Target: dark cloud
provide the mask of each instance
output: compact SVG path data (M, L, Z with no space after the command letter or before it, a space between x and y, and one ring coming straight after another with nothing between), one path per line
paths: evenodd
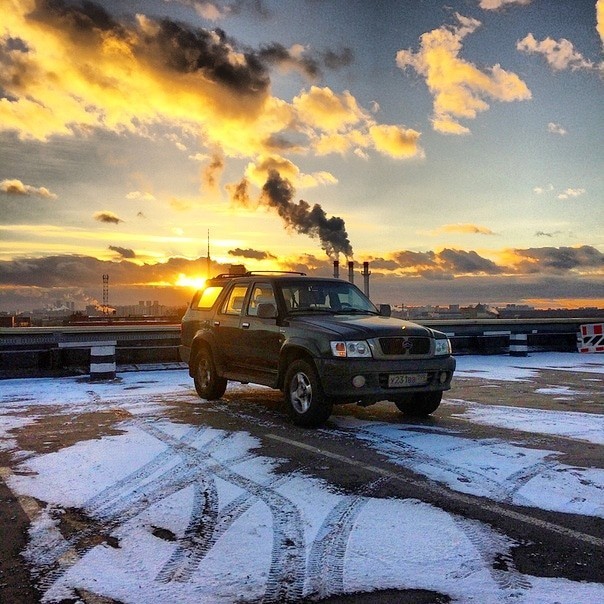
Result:
M248 258L252 260L276 260L277 256L273 256L270 252L264 252L260 250L253 250L249 248L246 251L238 247L233 250L228 251L229 256L234 256L238 258Z
M594 247L585 245L577 248L571 247L546 247L540 248L518 249L514 250L516 255L526 259L518 265L519 272L526 273L531 273L545 271L566 271L583 268L593 268L595 269L604 267L604 254L599 251Z
M174 72L183 73L198 73L206 79L227 87L242 95L265 93L270 83L267 67L257 52L241 50L236 41L228 38L223 30L217 29L212 31L194 27L165 18L155 20L146 16L147 27L143 27L133 20L129 23L116 21L100 4L92 2L68 3L61 0L38 0L36 8L29 17L46 23L77 39L79 43L101 45L106 32L130 45L135 54ZM233 60L234 50L244 60Z
M61 0L37 0L35 9L29 16L34 19L46 22L53 21L58 22L69 31L85 33L111 31L115 33L125 33L120 24L99 4L85 0L81 2L74 2L68 3Z
M504 270L493 262L480 256L474 251L467 251L448 249L444 249L437 255L444 269L453 273L476 274L500 274Z
M94 219L98 221L103 223L114 224L118 224L124 221L113 213L108 211L102 211L100 212L96 212L93 216Z
M354 60L354 56L352 50L349 48L344 48L339 51L327 50L322 53L323 61L326 67L332 70L337 70L343 67L349 66Z
M393 257L401 268L420 267L436 267L436 255L433 251L425 252L414 252L406 250L393 254Z
M212 156L210 163L204 168L202 175L202 180L205 186L210 190L215 190L218 185L218 181L224 167L224 157L217 153Z
M241 205L248 206L251 202L249 191L249 183L246 178L242 178L242 179L239 183L235 183L227 184L226 187L232 202Z
M258 54L260 60L269 65L276 65L285 68L293 68L299 71L312 80L318 79L322 74L318 61L310 56L301 56L293 55L290 50L278 43L271 43L273 44L261 47Z
M175 283L181 274L206 275L208 260L204 257L195 259L173 258L164 263L139 265L125 259L118 261L102 261L88 256L63 255L34 259L19 259L0 262L0 308L4 310L21 309L26 310L62 299L85 300L99 299L102 294L102 274L110 275L110 299L112 304L131 304L142 299L159 299L166 304L176 304L188 301L192 293L185 288L159 287L152 285L158 283ZM554 305L560 300L593 299L595 306L602 298L602 275L582 275L573 270L522 274L486 274L455 276L443 269L430 269L422 263L413 274L401 274L380 268L380 258L369 264L372 275L370 287L373 301L395 304L404 303L412 305L457 303L474 304L479 302L504 303L537 300L551 300ZM324 256L320 258L311 254L303 254L297 259L282 263L283 268L316 275L329 276L333 275L333 262ZM228 271L228 266L212 261L210 271L212 275ZM425 262L425 256L433 253L401 252L400 256L409 260L414 253ZM584 262L591 264L601 262L592 251L585 254ZM355 283L362 285L358 264L355 273ZM341 264L340 277L347 278L346 266ZM239 250L250 258L256 250Z
M107 248L117 253L122 257L127 259L131 259L137 257L133 249L116 246L111 245Z
M276 256L265 251L249 249L236 248L228 251L228 254L232 256L257 260L276 259Z
M270 170L268 179L262 190L261 201L275 209L287 226L300 233L319 238L322 247L330 257L337 257L340 253L350 258L354 255L345 227L344 220L339 217L327 218L326 213L318 203L311 207L304 199L296 203L292 201L294 190L291 184L287 179L283 179L276 170Z

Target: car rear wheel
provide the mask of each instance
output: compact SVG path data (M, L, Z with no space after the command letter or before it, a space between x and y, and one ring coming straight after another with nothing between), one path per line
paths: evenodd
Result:
M435 392L422 392L409 394L395 402L398 409L407 415L420 417L424 417L431 414L439 407L442 397L442 392L439 391Z
M215 366L211 352L205 347L198 352L195 358L193 376L195 388L201 399L214 400L221 398L225 391L227 384L227 380L218 375Z
M295 425L306 427L317 427L323 424L331 414L332 404L324 395L317 372L312 364L305 360L296 360L289 367L285 379L285 395L289 413Z

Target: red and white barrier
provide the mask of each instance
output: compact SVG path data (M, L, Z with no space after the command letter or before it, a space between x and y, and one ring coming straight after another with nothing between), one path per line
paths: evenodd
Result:
M604 324L600 323L598 324L587 324L579 326L581 330L578 336L578 351L582 353L604 352Z

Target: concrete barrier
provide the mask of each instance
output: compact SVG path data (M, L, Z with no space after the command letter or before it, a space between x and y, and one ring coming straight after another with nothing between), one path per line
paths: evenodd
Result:
M604 323L598 323L596 324L584 324L580 326L580 331L578 335L578 340L577 344L579 352L584 353L604 352Z
M102 341L100 342L62 342L58 343L59 349L71 348L90 349L90 366L89 373L91 381L111 380L116 378L116 341Z
M509 337L509 352L510 356L517 357L524 357L528 356L528 335L523 333L512 333Z

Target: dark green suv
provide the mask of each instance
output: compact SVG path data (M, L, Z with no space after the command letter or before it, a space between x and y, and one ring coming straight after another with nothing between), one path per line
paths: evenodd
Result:
M384 400L393 401L401 411L414 415L429 415L439 406L443 391L449 389L455 366L450 344L445 334L413 323L390 317L390 307L383 304L379 310L353 283L334 278L313 278L300 273L271 273L249 272L243 275L220 275L207 281L205 287L196 293L183 319L180 351L200 397L209 400L218 399L224 394L228 380L266 385L284 392L291 417L297 425L310 427L319 426L331 415L333 404L354 403L368 405Z

